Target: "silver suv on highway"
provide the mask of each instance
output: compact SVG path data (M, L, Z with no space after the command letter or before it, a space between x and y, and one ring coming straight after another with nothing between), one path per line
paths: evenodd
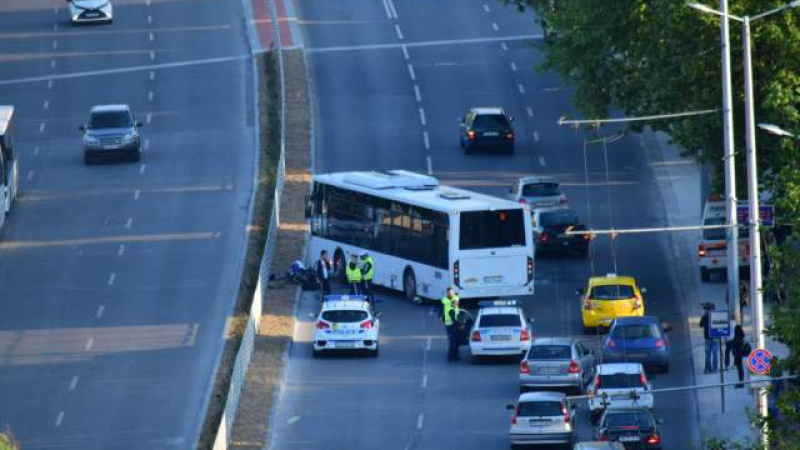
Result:
M138 128L142 126L142 122L137 122L128 105L97 105L90 110L89 118L86 124L79 126L79 130L83 131L84 159L86 164L91 164L96 160L110 158L124 158L135 161L139 161L141 157L140 140Z

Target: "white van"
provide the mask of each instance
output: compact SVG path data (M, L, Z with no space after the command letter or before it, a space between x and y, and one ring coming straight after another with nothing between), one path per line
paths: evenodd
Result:
M701 236L698 251L701 278L704 283L710 281L712 273L725 274L727 269L726 232L725 227L715 229L703 229ZM726 221L726 206L723 199L717 196L708 198L704 205L702 220L703 226L714 225L724 225ZM739 251L738 255L740 267L749 267L750 248L749 243L749 232L747 226L739 226ZM739 204L748 204L739 200Z

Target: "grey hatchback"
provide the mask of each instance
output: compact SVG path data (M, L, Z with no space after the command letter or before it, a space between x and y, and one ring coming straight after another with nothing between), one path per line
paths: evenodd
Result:
M567 337L552 337L550 338L538 338L532 342L530 349L520 364L520 391L536 388L564 388L579 392L584 388L593 377L595 369L595 352L577 340Z
M83 132L84 160L86 164L90 164L99 159L112 158L124 158L135 161L140 161L141 155L139 129L143 123L135 121L129 105L119 105L101 105L95 106L91 109L87 123L77 128Z

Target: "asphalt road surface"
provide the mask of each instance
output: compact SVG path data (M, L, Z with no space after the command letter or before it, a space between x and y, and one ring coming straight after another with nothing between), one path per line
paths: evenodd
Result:
M254 163L251 68L239 2L136 0L116 2L113 25L71 27L64 0L3 0L0 9L0 103L17 105L21 180L21 196L0 236L0 426L10 428L26 449L191 449L198 437L223 342L221 335L238 287ZM78 125L84 123L92 104L129 103L143 124L141 162L84 166Z
M561 179L571 204L591 228L665 226L664 204L645 153L636 139L626 137L604 146L596 143L584 146L584 141L598 136L556 125L558 117L578 115L571 104L572 90L553 75L532 71L542 58L531 44L539 41L541 31L530 13L522 15L496 1L329 1L299 0L297 5L309 55L316 108L316 159L318 172L400 168L431 173L449 184L502 196L515 178L530 174L551 174ZM431 450L508 448L509 412L503 408L518 396L518 367L515 360L475 366L446 363L444 331L432 306L414 306L389 293L383 293L381 352L379 359L340 357L311 360L309 314L316 310L315 299L306 296L300 308L298 338L290 353L286 381L279 403L271 449L279 450L322 449L422 449ZM619 239L613 247L606 238L594 241L590 259L537 258L535 295L523 299L527 314L535 319L534 336L581 335L580 305L574 289L584 286L588 277L614 271L636 277L640 285L647 287L646 311L673 325L671 372L655 377L654 387L692 385L692 365L686 321L670 263L668 236L648 235ZM458 144L458 120L469 106L502 106L516 118L517 150L515 155L464 155ZM693 393L658 395L654 413L665 421L661 428L664 448L679 450L699 442L697 406ZM592 437L585 411L581 413L581 439Z

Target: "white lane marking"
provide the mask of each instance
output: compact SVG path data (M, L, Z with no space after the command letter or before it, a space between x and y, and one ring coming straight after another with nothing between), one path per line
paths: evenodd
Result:
M427 338L426 347L426 351L430 351L431 349L432 342L432 338L430 337Z
M45 100L43 104L43 108L44 110L48 110L49 108L49 100Z
M395 24L395 29L397 36L397 38L401 40L405 38L404 37L400 28L398 24Z
M487 4L483 4L483 8L486 13L489 13L490 11L490 9L488 5Z
M534 131L533 133L534 141L538 142L539 140L539 135L537 131Z
M27 179L30 180L32 180L34 176L34 171L32 170L30 170L27 175Z
M390 19L392 19L391 11L389 8L387 0L383 0L383 4L387 18Z
M146 0L146 6L150 6L151 0Z
M104 313L105 307L104 305L100 305L98 308L96 315L96 319L97 317L98 319L102 317Z
M144 149L149 149L150 143L149 139L145 139L144 144ZM140 169L140 173L143 173L144 169Z
M530 107L526 107L526 112L529 117L534 117L533 109Z
M422 429L424 421L424 415L425 414L421 413L418 415L417 424L417 429L420 430Z
M508 48L505 42L501 42L501 47L504 51L508 51Z
M151 50L149 53L149 56L151 60L154 60L155 58L155 51Z
M145 164L141 164L140 169L140 175L144 174L146 169L146 165Z
M149 74L149 78L152 82L155 78L155 71L150 71Z
M154 95L153 91L149 91L148 94L148 101L152 101L154 97Z
M511 62L510 65L512 71L517 71L517 67L515 63L516 62Z
M49 79L48 82L47 87L48 89L52 89L53 85L53 79Z
M58 24L57 22L53 24L53 31L57 31L58 29Z
M61 425L63 421L65 413L63 412L65 411L60 411L57 416L56 420L55 421L55 426L57 427Z
M149 39L150 41L154 41L154 33L150 32L152 33L149 33Z
M429 175L433 175L432 159L431 156L426 156L427 174Z
M517 87L518 87L518 91L522 94L526 93L525 92L525 89L523 85L522 84L518 84Z
M392 17L390 18L398 19L398 14L396 10L395 6L392 0L387 0L387 3L389 7L391 14Z
M153 17L149 15L148 14L147 20L148 24L152 24L153 21Z
M424 108L420 107L419 110L420 120L422 125L425 126L426 126L426 118L424 110Z
M543 156L539 156L539 162L542 167L545 167L546 165L545 158Z
M146 123L150 124L152 119L152 115L151 113L147 113L146 116Z
M140 191L141 190L137 189L134 194L134 200L139 200L140 196Z
M132 225L133 219L129 217L126 221L125 227L126 229L130 229Z
M300 416L292 416L287 420L287 424L290 425L292 425L296 423L300 420Z
M414 85L415 97L415 98L418 103L422 101L421 98L421 93L418 85Z
M126 245L121 243L118 249L118 256L123 256L123 253L124 255L126 249Z
M74 391L76 388L79 378L78 376L73 376L70 383L69 388L70 391Z
M424 131L423 133L424 145L426 150L428 150L430 149L430 145L429 136L427 131Z
M54 14L58 14L58 7L56 6L54 6L53 11Z
M43 133L45 129L45 124L46 123L42 122L39 127L39 133Z
M94 341L94 339L93 337L89 337L85 345L85 351L89 351L92 349Z
M36 146L34 149L34 155L37 156L39 154L40 150L40 146Z
M410 59L410 56L407 48L404 44L401 48L405 59L408 60Z
M117 274L113 273L109 275L108 283L107 281L108 286L112 286L115 283L116 275Z
M407 65L411 80L416 80L415 70L414 69L413 65L409 64Z
M368 51L398 48L403 45L407 45L409 48L437 46L469 45L480 44L495 42L516 41L532 41L544 39L542 34L530 34L526 35L515 35L474 38L421 41L402 43L370 44L368 45L336 46L309 48L307 51L311 53L319 53L349 51ZM250 59L249 55L246 57L236 57L236 59ZM503 50L508 50L505 46Z
M493 27L494 31L499 31L499 25L495 22L492 23L492 29Z
M428 374L426 373L427 374L423 374L423 377L421 386L422 388L426 388L427 387L428 379Z
M52 40L52 46L53 50L56 50L58 47L58 41L54 40L53 42Z
M54 59L52 59L50 65L51 68L55 68L56 64L56 60Z

